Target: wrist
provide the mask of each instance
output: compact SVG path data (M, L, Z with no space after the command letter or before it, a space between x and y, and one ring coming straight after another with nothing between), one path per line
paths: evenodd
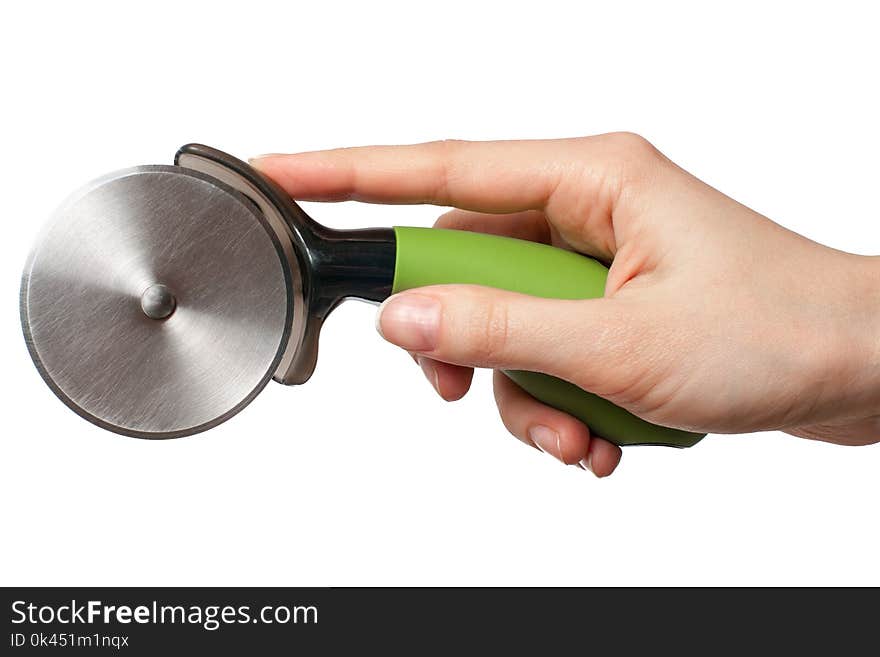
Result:
M846 255L841 278L840 299L831 305L837 312L838 329L828 341L831 353L828 361L834 374L828 382L837 389L837 408L833 419L843 420L860 419L877 416L880 412L880 257Z

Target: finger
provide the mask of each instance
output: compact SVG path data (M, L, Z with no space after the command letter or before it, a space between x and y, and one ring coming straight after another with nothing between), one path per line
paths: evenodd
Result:
M552 408L541 403L529 395L501 372L497 371L494 374L494 389L496 402L504 425L512 435L569 465L574 465L586 460L589 453L591 440L590 431L586 425L564 412Z
M543 208L566 167L560 148L566 141L509 141L487 142L441 141L412 145L355 147L286 155L271 155L253 160L252 164L271 177L295 198L314 200L354 200L385 203L431 204L452 206L486 212L506 212Z
M473 368L450 364L434 360L425 356L414 355L415 360L428 380L443 400L450 401L456 401L462 398L470 388L474 372Z
M571 250L571 245L561 235L558 229L549 222L544 212L533 210L524 211L516 213L494 214L457 209L453 209L440 216L434 224L435 228L463 230L511 237L550 245Z
M547 244L551 243L551 235L550 228L545 216L542 212L533 210L516 213L500 214L483 213L458 209L454 209L440 216L434 224L434 228L462 230L510 237Z
M601 478L610 475L620 462L622 451L618 446L592 434L587 426L572 416L545 405L529 395L501 372L495 371L494 376L495 399L505 427L517 438L540 449L567 464L577 463L580 467L591 472Z
M647 312L636 311L634 301L626 299L605 298L582 300L560 300L540 298L480 286L442 285L420 288L393 295L380 306L377 327L384 338L396 345L432 359L464 366L537 371L563 378L602 396L611 397L631 383L628 379L641 354L651 346L642 325L650 321ZM618 366L625 360L631 365L625 368Z
M286 155L272 155L251 160L253 165L281 185L292 197L310 200L354 200L384 203L430 203L484 212L501 213L528 210L546 210L571 245L584 252L609 260L617 248L611 218L618 203L629 196L622 193L626 186L652 172L663 159L649 143L634 134L618 133L577 139L479 142L445 141L403 146L377 146L341 149Z
M611 475L619 464L622 456L622 451L620 447L608 441L594 435L591 442L590 452L585 463L582 463L586 469L590 470L598 477L602 478Z

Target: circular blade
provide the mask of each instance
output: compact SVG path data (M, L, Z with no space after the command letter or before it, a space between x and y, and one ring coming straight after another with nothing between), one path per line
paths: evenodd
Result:
M24 331L33 360L52 390L77 413L102 427L135 437L168 438L193 434L219 424L249 403L269 380L280 359L288 333L290 263L283 258L277 240L256 208L243 196L209 176L175 166L145 166L122 171L100 178L72 196L56 213L30 256L22 280L21 309Z

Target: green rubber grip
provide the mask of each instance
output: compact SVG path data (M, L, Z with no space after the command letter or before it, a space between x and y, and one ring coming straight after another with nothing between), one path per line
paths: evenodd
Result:
M546 245L510 238L463 231L425 228L395 227L397 251L393 288L394 293L413 288L438 284L477 284L547 298L570 299L598 298L603 296L608 272L606 267L592 258ZM658 445L690 448L705 435L651 424L601 398L570 383L545 374L521 371L505 371L506 375L531 395L546 404L570 414L587 424L593 432L619 445Z

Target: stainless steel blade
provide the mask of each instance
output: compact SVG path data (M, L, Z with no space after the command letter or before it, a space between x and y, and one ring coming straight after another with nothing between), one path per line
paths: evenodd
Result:
M65 202L42 234L25 267L21 292L21 315L27 343L37 367L55 393L80 415L103 427L123 434L148 438L169 438L192 434L217 425L247 405L266 384L277 367L287 341L293 308L290 296L291 265L262 215L248 199L212 177L176 166L144 166L109 174L82 189Z

